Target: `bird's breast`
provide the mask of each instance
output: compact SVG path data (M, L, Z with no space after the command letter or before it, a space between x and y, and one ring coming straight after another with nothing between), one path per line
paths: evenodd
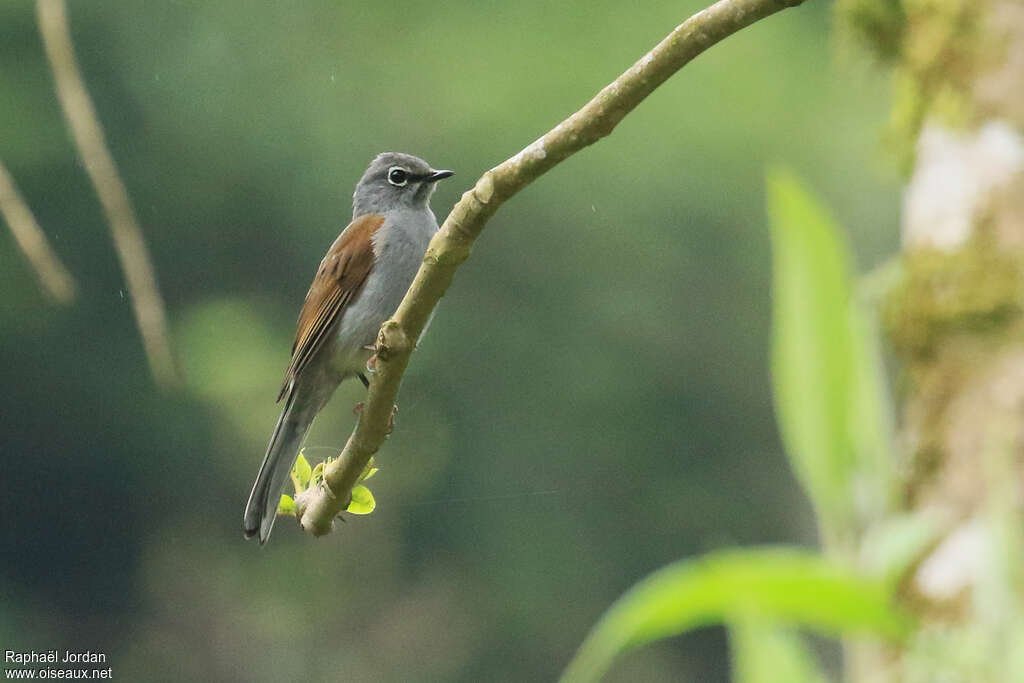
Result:
M359 293L346 309L339 322L335 340L335 366L347 374L363 371L366 360L373 354L363 348L375 343L380 326L396 311L418 270L436 226L431 213L428 220L421 216L400 216L386 221L374 235L375 263Z

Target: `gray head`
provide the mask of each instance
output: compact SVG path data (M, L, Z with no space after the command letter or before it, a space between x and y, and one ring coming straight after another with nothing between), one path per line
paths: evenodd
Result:
M427 209L436 181L455 175L452 171L434 169L425 161L409 154L386 152L375 157L358 183L353 196L353 217L373 213L381 213L398 208Z

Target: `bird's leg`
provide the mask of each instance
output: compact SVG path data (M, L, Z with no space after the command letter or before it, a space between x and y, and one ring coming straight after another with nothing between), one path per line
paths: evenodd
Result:
M371 374L375 372L375 366L376 356L375 354L366 361L365 368L367 373ZM366 389L369 389L370 384L369 380L365 374L361 372L356 374ZM353 412L356 416L360 416L363 408L363 402L359 402L353 407ZM376 348L374 345L367 345L361 348L372 351Z
M364 405L363 401L359 401L353 408L353 412L356 416L360 416ZM366 389L369 389L369 381L365 374L361 373L357 373L358 377L363 384Z
M393 407L386 430L386 436L389 436L394 431L398 409L397 403ZM375 366L377 358L376 352L366 362L365 366L367 373L372 374L376 372ZM355 415L360 416L364 406L364 402L358 402L352 410ZM369 388L369 381L365 374L358 373L359 378L367 389ZM370 351L376 351L376 345L366 345L361 348Z
M371 374L376 372L375 366L377 359L376 353L375 353L366 361L365 365L366 371ZM364 351L365 350L376 352L376 346L374 345L366 345L362 347ZM364 384L366 383L364 379Z

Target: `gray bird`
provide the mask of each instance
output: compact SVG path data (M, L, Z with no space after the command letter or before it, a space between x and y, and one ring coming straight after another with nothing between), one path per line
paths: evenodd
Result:
M422 159L406 154L387 152L375 157L354 190L352 221L336 239L321 262L299 315L291 359L278 400L285 404L273 432L244 513L244 531L247 538L258 535L261 544L266 542L274 525L278 503L299 450L310 425L344 379L358 377L368 386L365 370L380 326L395 312L416 273L438 224L428 204L437 181L454 175L450 170L435 170Z

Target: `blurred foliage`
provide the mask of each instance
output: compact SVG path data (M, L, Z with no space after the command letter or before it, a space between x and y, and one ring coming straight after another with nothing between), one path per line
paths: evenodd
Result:
M768 175L768 210L772 232L773 272L772 296L773 310L772 375L780 430L794 469L815 505L826 537L848 535L853 517L851 476L855 465L851 413L855 368L850 317L852 297L849 257L838 228L824 210L788 171L776 170Z
M850 267L851 256L843 234L827 211L788 170L774 169L768 175L768 210L772 231L773 271L773 346L772 373L779 426L793 467L816 507L825 541L850 546L855 519L879 518L887 503L892 457L889 450L892 438L883 367L878 347L876 326L868 324L863 300L854 296L854 282ZM861 509L854 509L858 492L862 493Z
M619 653L712 622L730 622L737 681L777 681L816 683L822 675L797 639L776 624L802 625L833 634L868 630L890 638L907 636L910 622L895 608L897 582L931 537L925 525L893 524L878 528L865 563L873 572L873 579L857 575L861 561L851 523L880 516L853 510L857 469L870 473L891 468L885 419L879 413L887 407L880 355L871 352L877 332L862 323L866 315L861 300L853 296L854 282L842 233L823 206L791 171L779 167L768 172L768 209L773 239L773 374L778 421L792 465L817 510L819 524L832 558L793 550L722 551L694 560L677 562L643 580L612 605L587 637L562 679L567 683L597 681ZM863 459L859 445L884 451ZM888 476L875 474L876 484L888 482Z
M152 250L188 387L169 397L153 390L102 215L66 135L28 0L0 2L0 153L82 291L71 309L50 307L11 239L0 233L0 351L7 390L0 399L0 455L4 464L0 636L11 649L77 647L105 651L119 679L161 681L374 680L552 680L605 607L653 568L724 545L815 542L814 518L788 471L772 416L768 353L770 257L761 190L764 165L781 157L807 176L846 225L868 226L851 237L862 265L894 249L899 180L878 149L877 130L887 115L886 82L866 66L830 63L828 3L811 3L759 23L703 55L654 94L606 140L565 163L500 211L460 272L402 383L402 421L380 455L376 511L315 542L283 523L263 550L241 541L241 512L279 408L274 404L303 294L325 249L348 219L350 191L371 156L387 148L413 152L460 174L433 199L440 217L480 172L506 158L578 107L704 2L342 3L324 0L295 3L70 1L71 24L82 68ZM613 669L610 681L728 680L725 630L712 628L639 650ZM341 388L306 442L310 457L333 456L345 441L362 387L355 382Z
M733 652L735 683L825 683L827 679L800 636L788 628L779 626L760 616L734 618L729 630L731 647Z
M745 629L750 628L749 619L765 619L807 626L830 633L871 632L891 638L905 637L909 623L893 607L891 594L880 582L864 578L811 552L779 549L719 551L695 560L681 561L656 572L631 589L611 607L594 628L563 677L563 683L596 681L618 653L709 623L726 621L738 623L740 669L750 670L749 658L762 655L751 652ZM788 652L789 667L810 675L814 667L794 661L798 654ZM793 683L813 682L806 677L788 679ZM780 641L774 644L779 649L785 647Z

